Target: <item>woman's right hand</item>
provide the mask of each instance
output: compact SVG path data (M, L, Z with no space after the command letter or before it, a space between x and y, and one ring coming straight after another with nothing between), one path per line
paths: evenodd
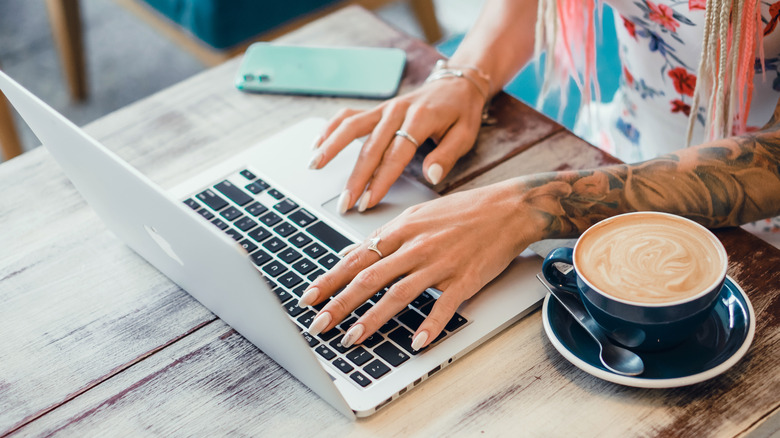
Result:
M361 212L378 204L415 154L417 147L412 141L395 133L399 130L403 130L420 143L430 138L438 146L424 159L422 172L431 184L437 184L449 173L456 161L474 146L481 123L482 109L485 102L483 94L474 83L466 79L451 77L428 82L412 92L389 100L370 110L343 109L331 120L315 143L315 151L309 166L315 169L322 168L353 140L368 135L339 201L339 210L342 214L357 204Z

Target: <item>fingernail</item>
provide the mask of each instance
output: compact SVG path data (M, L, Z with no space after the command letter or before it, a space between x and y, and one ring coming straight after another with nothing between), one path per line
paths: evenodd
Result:
M364 212L367 208L370 200L371 194L371 190L367 190L362 196L360 200L358 210L360 212Z
M323 329L329 325L332 319L331 315L327 312L323 312L316 316L309 328L309 335L315 336L321 333Z
M364 326L361 324L356 324L349 329L345 334L341 342L341 345L346 348L350 347L363 335L364 331Z
M301 297L297 305L302 308L309 306L318 298L319 292L318 288L314 287L306 291Z
M311 146L311 149L312 151L317 150L321 143L322 139L321 135L320 137L319 135L314 141Z
M338 255L338 256L342 258L344 257L361 244L358 243L353 243L344 248L336 254Z
M312 157L309 163L309 169L317 169L322 159L323 155L321 151L317 151Z
M351 199L351 192L345 189L341 194L338 201L338 210L341 215L345 214L350 207Z
M411 347L416 351L420 350L427 340L428 339L428 335L427 331L422 331L416 336L414 338L412 342Z
M430 182L435 185L439 183L442 177L443 169L437 162L428 167L427 175Z

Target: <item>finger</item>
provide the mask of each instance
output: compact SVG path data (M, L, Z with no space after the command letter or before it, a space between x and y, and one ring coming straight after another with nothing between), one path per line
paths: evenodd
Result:
M339 211L343 214L358 201L358 197L363 192L382 159L382 158L393 139L396 130L401 126L405 113L399 110L395 110L396 105L388 106L389 110L385 111L383 116L364 144L359 155L356 163L339 200Z
M318 169L323 167L339 153L343 149L354 140L358 138L369 134L373 128L379 121L381 117L381 112L377 109L369 111L356 113L344 118L313 154L309 163L309 168L314 169Z
M460 121L449 129L439 143L437 147L428 154L423 162L423 172L429 182L435 185L442 181L452 169L457 161L470 150L473 148L478 134L478 126L474 126L464 121Z
M437 338L454 315L457 309L467 296L468 288L461 284L457 283L453 283L448 288L444 289L442 294L436 301L430 313L425 319L413 336L412 341L412 348L417 351L427 346Z
M404 310L410 302L422 293L431 282L430 275L423 272L417 272L395 282L381 298L362 316L349 328L342 341L342 345L348 347L355 343L359 344L373 334L395 315Z
M360 110L357 110L348 108L344 108L337 113L331 120L329 120L326 126L319 136L315 140L315 141L311 149L315 149L319 148L323 141L328 138L343 121L345 119L360 112Z
M407 138L400 135L396 135L390 146L385 152L369 184L359 202L358 210L362 212L376 205L387 193L392 185L400 176L405 168L415 155L418 145L428 138L430 131L426 127L424 116L407 118L402 125L401 129L411 136L417 143L417 145Z
M342 292L334 296L313 320L308 333L315 334L329 330L342 321L355 309L378 291L384 288L404 273L408 271L411 266L408 262L398 257L388 257L364 269L352 280Z

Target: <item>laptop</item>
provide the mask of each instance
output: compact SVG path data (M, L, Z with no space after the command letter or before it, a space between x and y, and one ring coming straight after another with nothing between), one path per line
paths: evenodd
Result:
M365 342L347 349L338 342L350 323L313 337L306 331L317 308L299 308L296 302L305 286L338 261L338 251L352 242L358 242L411 205L434 198L438 195L414 179L402 176L379 206L365 213L337 214L337 200L359 153L359 144L352 144L323 170L307 170L311 143L327 122L321 119L304 119L166 192L53 109L0 71L0 89L59 163L70 180L112 232L136 252L340 412L352 418L371 415L538 307L546 292L536 279L542 259L529 252L519 255L502 274L461 307L436 342L417 353L410 348L411 336L440 293L430 288ZM384 294L380 290L351 316L356 318Z

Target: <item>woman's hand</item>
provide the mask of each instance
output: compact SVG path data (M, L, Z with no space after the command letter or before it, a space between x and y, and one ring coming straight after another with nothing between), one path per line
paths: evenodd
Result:
M395 134L399 130L403 130L419 143L431 138L438 146L424 159L423 173L431 184L437 184L449 173L456 161L473 147L481 122L481 113L485 101L484 95L474 83L462 78L446 78L426 83L414 91L387 101L372 110L361 111L349 109L343 110L329 122L323 134L315 143L316 150L310 162L310 168L322 168L354 139L368 135L353 171L339 200L339 212L344 213L357 203L360 211L373 207L383 198L415 154L417 147L410 139Z
M368 242L357 245L329 272L321 276L309 287L300 300L300 306L319 304L342 289L318 314L308 331L314 335L331 329L378 291L391 284L387 293L352 325L341 342L345 347L365 340L427 288L433 287L443 292L436 302L429 315L414 334L412 346L416 349L425 347L438 336L461 303L472 296L507 267L510 262L530 243L540 239L541 225L534 223L530 214L521 208L520 188L515 180L487 187L450 195L412 207L372 235L380 239L377 246L383 257L368 248Z

